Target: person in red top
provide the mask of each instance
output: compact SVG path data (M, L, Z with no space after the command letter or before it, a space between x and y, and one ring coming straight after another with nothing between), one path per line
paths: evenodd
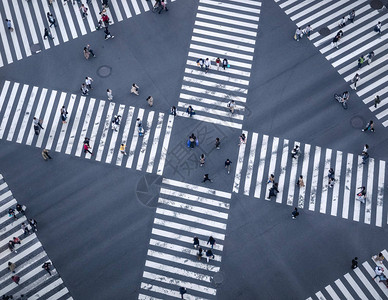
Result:
M109 17L105 14L103 14L102 17L102 21L103 21L105 26L107 27L109 24Z

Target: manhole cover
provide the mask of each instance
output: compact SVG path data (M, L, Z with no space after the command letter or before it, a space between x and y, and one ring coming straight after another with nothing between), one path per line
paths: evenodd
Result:
M98 68L97 74L101 77L106 77L110 76L112 68L108 66L102 66Z
M320 31L318 31L321 36L328 36L330 33L330 29L326 27L323 27L318 30Z
M218 272L214 274L213 279L214 283L217 285L222 283L224 279L224 276L222 272Z
M383 3L381 1L377 0L372 0L370 4L370 6L374 9L381 9L383 7Z
M29 48L31 48L31 52L35 53L39 53L41 50L41 48L39 44L34 44Z
M136 194L139 201L144 205L150 207L156 207L158 200L161 182L162 182L162 177L158 175L152 174L145 174L138 182L136 190Z
M359 116L354 116L356 117L351 118L350 122L352 127L358 129L363 128L363 127L366 123L364 119L363 118Z

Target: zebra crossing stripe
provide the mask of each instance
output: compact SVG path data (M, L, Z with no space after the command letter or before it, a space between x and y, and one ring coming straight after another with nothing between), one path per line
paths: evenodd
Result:
M368 290L374 299L379 299L381 298L374 288L372 286L368 278L365 277L365 276L360 269L361 268L356 268L355 270L354 268L354 272L360 280Z
M123 132L122 140L122 144L127 145L127 141L131 125L135 108L131 106L128 111L127 118ZM116 165L121 166L123 158L124 155L120 152L119 153L116 160Z
M111 163L113 157L114 151L119 152L119 149L115 149L116 141L117 141L118 133L120 129L120 127L119 125L117 131L115 130L114 129L111 138L111 139L105 161L107 163ZM125 107L125 105L121 104L119 107L119 109L117 115L122 116L123 116Z
M64 283L63 282L62 279L59 278L50 284L30 297L32 299L38 299L38 298L43 296L55 288L59 286Z
M285 187L284 186L286 172L286 168L289 152L288 143L290 142L286 139L284 139L283 144L283 148L281 162L280 168L281 166L281 171L279 177L279 187ZM279 191L278 196L277 194L276 201L277 203L281 203L282 201L283 192L282 188L280 188Z
M116 17L119 22L123 20L123 18L120 11L119 7L116 0L111 0L112 4L113 5L116 16Z
M111 121L113 117L113 112L115 107L115 103L111 102L109 104L108 110L105 121L102 134L97 148L96 161L101 161L103 152L105 146L106 138L107 140L108 131L112 129L110 129L111 125Z
M247 98L239 96L229 95L225 93L216 92L212 92L211 95L218 98L224 98L228 100L232 100L245 103ZM182 85L182 90L186 90L191 92L198 93L206 94L209 92L205 89L194 87L189 86L185 85Z
M146 148L147 150L148 141L150 136L150 132L146 133L148 134L144 134L141 146L140 154L138 155L138 159L136 168L137 170L141 170L143 166L145 156ZM152 126L153 119L154 115L154 111L150 111L148 114L147 123L147 127L149 130Z
M139 294L138 299L139 300L162 300L162 299L154 297L143 295L145 294Z
M37 25L39 29L39 33L43 36L45 26L44 25L42 21L42 16L40 13L39 7L37 2L33 0L32 5L34 10L36 21L37 19ZM48 38L46 39L42 39L42 40L44 47L46 50L50 48L49 41L48 43Z
M321 151L321 147L315 147L315 154L314 158L313 171L311 189L311 193L309 206L309 210L315 210L315 207L317 199L317 187L318 183L319 167Z
M62 126L60 134L58 139L57 144L55 151L57 152L61 152L63 143L65 138L68 127L69 127L69 120L72 114L73 109L75 101L76 95L72 94L70 97L69 105L68 106L67 111L69 112L67 121L68 123L62 124Z
M55 46L59 45L59 37L56 31L55 27L51 27L51 28L48 26L46 27L50 30L54 37L53 42ZM47 1L42 1L44 12L49 12L50 10L48 6L48 5ZM47 19L45 13L43 13L43 18L47 24Z
M258 135L257 133L253 133L252 135L250 152L249 153L248 163L245 181L244 190L244 195L249 195L250 188L251 184L253 171L253 167L255 156L256 147L257 145Z
M15 30L12 35L12 33L10 34L15 52L17 60L19 60L23 57L22 56L19 43L17 37ZM8 1L3 1L3 5L6 17L7 16L11 16L11 13L9 8Z
M5 81L0 97L0 113L5 102L6 96L7 93L10 85L10 81Z
M47 143L45 147L46 149L51 150L52 145L54 140L55 135L59 122L55 122L55 120L52 124L51 130L49 136ZM67 94L63 92L62 91L57 107L57 109L55 110L58 114L59 116L62 107L64 104L66 97Z
M270 175L275 173L275 169L277 153L279 142L279 138L275 137L274 137L272 142L272 146L270 162L268 176L269 177ZM255 192L255 197L259 198L261 193L261 189L257 188ZM262 156L260 156L260 162L262 162ZM264 198L268 200L270 200L266 198L264 194ZM264 163L266 162L263 162L263 169L264 167ZM257 181L259 181L259 177L258 176ZM264 142L264 136L263 138L263 144ZM261 174L259 171L258 172L258 174ZM260 164L259 167L260 169Z
M296 172L297 172L298 163L298 159L292 159L290 177L289 187L288 191L287 204L288 205L292 206L293 204L294 192L297 179L298 180ZM300 145L300 143L298 142L294 142L294 148L296 145Z
M348 273L344 275L345 278L349 284L357 294L362 300L368 300L368 298L361 289L355 281L350 275L349 273Z
M368 162L368 172L366 189L367 195L366 193L367 198L365 202L365 206L364 223L369 224L371 223L372 203L373 188L374 168L374 159L369 157Z
M303 20L298 23L297 24L298 27L302 27L318 17L330 12L330 11L335 10L341 5L342 5L350 0L342 0L342 1L335 3L332 5L322 10L319 10L318 12L311 16ZM305 10L305 13L307 13L314 10L320 6L319 3L315 6L311 6L308 10ZM294 20L298 19L299 17L297 14L295 17L294 15ZM303 13L299 13L301 14L300 16L304 15ZM325 4L325 2L320 2L323 4Z
M18 23L18 25L21 24L18 26L24 47L25 53L25 54L28 58L32 54L30 48L29 43L27 39L27 34L25 30L25 27L23 19L21 15L19 6L18 1L13 1L12 3L14 10L15 16ZM8 15L11 15L9 11L8 5L6 3L5 7L7 8L8 12L6 10L6 14Z
M90 146L92 150L97 136L98 131L100 127L102 116L106 102L102 100L100 100L96 115L94 121L94 123L91 135L90 136L89 146ZM85 152L85 158L89 159L91 158L91 154L87 152L86 154Z
M263 179L264 173L265 162L265 158L267 150L268 142L268 135L263 135L262 142L261 150L260 154L259 163L257 174L257 178L256 183L254 197L259 198L261 194L261 183ZM252 161L252 170L253 168L254 158ZM250 187L244 191L248 190L248 194L249 193ZM252 151L252 146L251 148L251 153ZM272 162L273 161L269 162L272 163Z
M260 14L260 9L238 5L233 5L235 4L228 3L228 8L231 9L238 10L250 13L253 13ZM201 0L198 2L211 5L219 7L219 3L218 1L206 0Z
M385 161L379 161L379 175L378 184L377 197L376 222L376 226L382 227L382 223L383 205L384 185L385 181ZM388 220L387 218L387 222L388 224Z
M362 183L363 177L363 167L362 160L361 156L358 156L357 168L356 185L356 189L354 197L355 201L354 202L354 209L353 220L358 222L360 217L360 201L356 200L358 197L357 198L357 193L359 192L358 188L363 186L363 181Z
M86 114L84 120L84 121L76 147L75 156L76 156L80 157L83 150L83 147L80 146L83 145L84 138L86 137L86 133L88 129L92 115L95 103L96 98L90 98L89 103Z
M147 167L146 172L151 173L152 173L154 164L155 162L155 158L158 146L160 140L161 130L163 125L164 113L159 113L158 117L157 126L154 134L154 138L152 144L150 155Z
M35 114L34 116L38 119L40 118L41 110L42 112L43 105L45 101L46 95L48 91L46 88L42 89L40 97L37 108L36 109ZM32 143L33 138L35 134L34 135L34 130L33 126L31 126L29 131L26 143L27 145L31 145Z
M65 42L69 41L69 40L64 23L62 17L62 15L59 9L59 5L58 5L57 1L53 1L52 6L54 10L56 19L56 21L60 30L63 42L65 43ZM70 27L73 21L69 20L70 18L67 19Z
M325 287L326 290L333 299L334 300L341 300L341 299L336 293L333 288L329 285Z
M74 23L72 18L67 18L67 20L70 30L71 34L73 39L77 38L78 36ZM65 16L69 16L72 15L70 11L69 5L63 5L64 13L65 11ZM97 6L94 6L96 9L97 10ZM57 1L52 1L55 2ZM54 4L55 6L55 3Z
M335 282L335 283L345 297L347 299L354 300L354 299L343 283L342 283L340 279L337 279Z
M195 110L200 112L204 112L221 116L226 117L232 118L234 119L243 120L244 116L242 115L236 114L232 114L229 112L219 110L201 106L195 105ZM183 102L178 102L178 107L186 108L191 104Z
M339 187L341 182L340 180L340 176L342 161L342 153L341 151L337 151L335 169L335 181L333 189L332 200L331 215L333 216L337 216L339 197Z
M135 128L133 135L133 136L129 151L128 156L126 167L129 168L131 168L133 163L134 155L137 144L139 134L138 129L139 128ZM137 118L141 120L143 119L144 111L144 109L139 109L138 115ZM144 136L145 135L150 133L144 132ZM148 128L146 129L144 129L144 131L148 130Z
M193 29L193 34L203 35L225 39L234 41L234 42L238 41L239 42L248 44L255 45L255 40L241 37L229 34L216 33L211 31L195 28Z
M233 19L221 17L217 17L213 15L210 15L201 13L197 13L196 16L196 18L204 19L206 20L210 20L222 23L226 23L230 25L235 25L248 28L257 30L259 25L251 23L242 21L238 21Z
M345 179L344 192L343 201L343 205L342 218L348 219L349 212L350 194L351 186L352 172L353 154L349 153L347 155L347 161Z
M55 100L57 93L57 91L52 91L50 96L49 101L46 107L46 111L42 121L45 130L41 131L39 135L36 143L36 147L41 147L46 131L48 131L48 124L51 113Z
M331 164L331 160L332 150L330 149L326 149L325 160L323 177L322 184L321 202L320 205L320 213L322 213L326 214L327 207L328 187L328 179L327 175L329 171Z
M3 22L0 22L0 35L3 45L6 57L8 64L12 63L13 61L13 59L11 53L9 44L7 39L7 35L4 27Z
M158 175L162 175L164 170L165 163L170 139L173 125L174 117L175 116L170 115L168 119L168 121L166 129L164 138L161 152L160 157L159 164L157 169L157 173Z
M0 139L3 137L4 131L9 118L12 107L16 97L16 93L17 93L19 87L19 83L14 83L9 99L8 104L5 111L0 127Z
M48 300L55 300L59 299L70 292L68 290L66 287L62 289L47 299ZM73 298L71 297L66 300L73 300Z
M71 154L75 139L80 121L83 109L85 103L86 97L82 96L81 95L79 102L77 110L73 124L68 142L65 153L67 154Z
M244 160L244 156L246 145L246 143L248 139L248 132L246 131L241 132L244 134L246 138L244 143L240 141L238 159L237 157L237 162L235 171L235 175L233 187L233 191L234 193L238 193L240 185L242 169Z
M24 102L26 97L27 91L29 87L28 85L24 85L21 93L13 119L11 123L11 126L8 133L7 140L10 141L12 140L15 132L16 126L18 122L21 112ZM1 133L1 137L2 139L3 132ZM1 130L3 127L4 126L1 126ZM7 115L7 113L4 114Z
M161 294L167 295L170 297L178 298L182 296L180 294L177 290L173 290L158 286L154 284L154 282L151 284L147 284L142 282L141 284L141 288L145 290ZM207 300L207 299L199 297L194 297L187 293L186 293L184 297L188 300ZM152 300L150 299L154 300L153 296L152 298L149 297L145 299L147 299ZM178 283L181 284L181 282Z
M204 12L217 14L221 15L225 15L229 17L232 17L258 22L260 17L251 15L239 13L228 11L212 8L199 5L198 8L199 11L203 11Z
M375 274L374 270L372 268L368 262L364 262L362 265L370 276L373 278ZM388 291L386 287L383 283L376 282L374 278L373 280L378 286L384 294L387 298L388 296ZM383 252L382 253L385 255ZM385 270L385 267L384 268Z
M82 19L80 11L78 5L71 5L72 9L73 7L73 12L76 18L79 29L81 31L81 35L85 35L87 32L84 23L83 19ZM91 16L86 16L86 18L90 17ZM68 7L70 6L68 5L67 5Z
M305 198L306 189L308 181L307 175L309 162L310 157L310 153L311 145L309 144L305 144L304 147L304 153L302 165L302 169L301 173L303 177L304 181L305 187L299 187L299 192L298 201L298 205L297 203L298 208L304 208L304 204Z
M319 291L320 292L315 293L315 295L316 295L318 299L322 300L326 300L326 299L323 294Z

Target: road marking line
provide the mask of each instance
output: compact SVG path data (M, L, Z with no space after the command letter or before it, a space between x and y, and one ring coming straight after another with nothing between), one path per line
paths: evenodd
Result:
M67 154L71 154L75 139L80 121L84 106L86 98L85 96L81 96L79 102L79 103L70 134L67 145L65 153Z
M97 151L96 157L96 161L101 161L107 137L108 134L111 129L111 123L113 116L113 112L115 107L115 103L110 101L109 105L108 110L102 132L98 146Z
M161 136L161 132L163 124L164 114L165 113L159 113L158 118L157 125L155 131L151 149L149 159L147 166L146 172L151 173L152 173L154 164L155 162L155 158Z

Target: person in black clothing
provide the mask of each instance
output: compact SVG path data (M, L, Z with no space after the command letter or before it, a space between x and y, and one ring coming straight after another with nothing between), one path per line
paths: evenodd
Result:
M356 269L358 266L358 257L354 257L356 258L352 259L352 266L351 267L352 269Z
M199 246L197 254L198 260L202 260L201 259L203 255L203 249L200 247Z
M16 210L20 213L24 214L24 211L22 205L18 204L16 206Z
M210 243L212 250L213 248L213 247L216 242L216 240L211 236L210 236L207 243L208 245Z
M197 236L195 236L193 240L193 245L195 249L196 247L196 250L199 246L199 240Z
M272 187L272 188L269 189L269 194L267 198L267 199L271 199L271 197L275 196L276 198L277 193L279 193L278 187L278 183L274 183Z
M215 256L214 255L211 249L208 249L206 252L207 263L208 261L209 263L210 258L214 259Z
M52 262L47 262L43 264L42 268L46 270L50 275L51 276L52 275L50 271L51 263Z
M223 60L223 69L225 70L228 65L228 61L225 57Z
M204 182L208 181L212 182L213 181L209 178L209 174L205 174L204 177L203 181L201 182Z
M18 219L15 213L15 210L13 208L9 208L9 209L8 213L10 217L12 216L15 218L13 219Z
M181 297L181 299L184 299L183 296L187 291L186 288L182 287L181 286L179 290Z
M29 223L34 231L37 231L37 221L34 219L30 218L29 221Z

